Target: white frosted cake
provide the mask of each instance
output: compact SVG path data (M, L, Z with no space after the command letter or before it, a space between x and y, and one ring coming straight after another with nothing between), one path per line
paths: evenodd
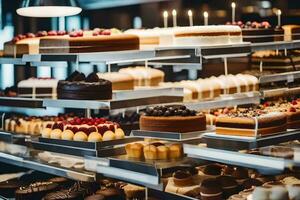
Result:
M173 46L171 45L180 46L198 45L203 46L219 45L234 44L238 44L243 42L242 37L242 31L239 26L225 25L212 25L208 26L203 26L183 27L165 28L143 29L132 29L125 32L139 36L141 46L142 45L165 46Z
M19 96L30 96L34 97L38 96L42 96L55 98L57 95L57 90L58 80L49 78L32 78L18 82L18 92Z

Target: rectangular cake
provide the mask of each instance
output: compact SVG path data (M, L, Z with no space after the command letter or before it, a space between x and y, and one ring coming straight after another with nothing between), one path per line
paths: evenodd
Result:
M286 131L287 127L287 117L285 113L276 112L270 113L264 112L260 110L255 111L238 112L225 115L221 115L216 118L216 133L222 135L240 136L253 137L261 137L278 133Z

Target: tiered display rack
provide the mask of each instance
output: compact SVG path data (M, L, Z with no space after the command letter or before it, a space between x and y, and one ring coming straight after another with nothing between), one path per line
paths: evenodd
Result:
M28 136L22 136L3 131L0 132L0 161L6 163L32 169L81 181L94 181L101 175L126 181L145 186L148 190L148 194L173 200L192 199L188 197L163 192L161 176L166 170L179 166L194 166L211 161L257 169L264 174L274 174L282 172L287 168L300 167L300 161L282 158L276 158L268 156L254 155L236 151L240 149L249 149L277 144L293 140L300 139L300 129L267 138L241 142L236 148L229 148L236 140L229 141L211 136L212 129L208 129L208 132L187 134L175 133L164 134L156 132L133 131L127 142L147 138L156 138L184 143L184 153L188 155L183 159L175 162L143 161L137 162L126 158L117 154L125 150L123 144L109 144L110 155L89 154L84 152L74 157L82 160L85 165L84 169L77 169L62 167L56 164L52 164L41 161L37 156L40 152L54 152L72 160L73 155L65 153L80 150L74 148L64 152L64 145L56 144L57 148L45 145L36 139ZM78 67L79 63L104 63L109 65L114 63L144 61L149 64L164 65L182 65L189 69L195 66L201 70L203 59L224 58L225 68L227 64L227 58L248 56L253 52L260 50L287 50L300 48L300 41L292 41L290 42L273 42L252 44L247 42L243 44L212 47L200 47L196 46L180 47L160 47L150 50L111 52L68 54L51 54L25 55L21 58L0 58L0 64L7 64L33 66L48 65L52 67L56 63L75 63ZM144 107L148 105L176 103L183 101L183 89L167 88L166 89L144 90L115 93L113 99L109 101L86 101L32 98L18 98L0 97L0 106L16 108L20 111L24 109L45 109L50 107L61 108L72 108L85 109L88 117L92 110L107 109L105 110L123 109L135 107ZM185 103L188 108L199 110L247 104L257 104L266 94L262 91L233 95L228 95L209 101ZM277 80L289 82L300 77L299 71L263 77L259 81L264 82ZM208 142L209 147L198 146L198 144ZM285 91L290 89L285 87Z

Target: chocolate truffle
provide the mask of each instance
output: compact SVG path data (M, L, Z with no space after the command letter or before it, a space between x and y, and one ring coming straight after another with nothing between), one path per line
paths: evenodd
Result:
M214 178L208 178L203 181L200 186L200 191L201 199L204 200L222 200L222 189L219 182Z
M85 200L105 200L105 197L103 195L99 194L94 194L96 195L92 195L85 198Z
M234 178L230 176L221 176L217 178L217 180L221 185L223 192L223 197L226 199L232 195L238 193L238 184Z
M216 176L221 175L222 170L222 166L221 166L217 164L209 164L211 165L206 165L203 170L203 173L207 175L209 175Z
M55 190L58 186L58 184L51 182L37 182L32 184L31 184L28 186L24 187L20 187L20 188L16 190L15 195L16 200L27 200L38 199L42 199L46 194Z
M15 192L18 188L22 186L22 182L17 179L13 179L11 180L5 181L0 183L0 194L5 197L9 198L13 198L15 196Z
M104 188L102 189L101 189L97 191L96 190L96 194L100 194L104 196L106 198L104 199L111 200L123 200L124 198L122 193L119 189L113 188Z
M66 190L62 190L60 191L52 192L47 194L42 200L82 200L83 198L83 192L75 191Z
M254 186L261 186L263 183L257 179L250 178L245 180L242 182L242 188L245 189L249 189L253 187Z
M173 174L173 180L176 186L182 187L186 186L190 186L193 185L193 181L191 173L186 171L179 170L174 173Z

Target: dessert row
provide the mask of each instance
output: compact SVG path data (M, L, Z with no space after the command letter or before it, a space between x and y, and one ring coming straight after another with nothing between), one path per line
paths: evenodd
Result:
M300 99L288 100L279 99L275 101L266 101L262 104L245 107L237 107L216 109L204 112L199 112L189 109L183 105L173 105L148 107L142 112L141 116L132 114L132 119L131 123L139 121L139 126L140 130L148 131L167 132L186 133L200 131L206 131L208 125L216 125L216 134L255 137L260 137L287 131L287 129L298 129L300 118ZM110 121L104 118L82 118L69 115L62 115L58 117L14 117L6 119L4 126L5 130L25 134L37 135L41 134L45 138L81 141L98 142L124 138L125 134L118 123ZM114 119L119 119L123 118L120 116ZM126 121L131 121L130 116Z
M17 200L87 200L126 200L145 200L145 188L131 184L111 179L104 179L99 182L77 182L61 177L57 177L46 179L47 175L42 174L34 172L33 171L30 175L35 177L30 177L26 174L20 177L14 178L9 178L4 181L0 180L0 195L6 198L13 198ZM4 174L9 177L14 177L16 174Z
M93 52L111 51L132 50L140 49L140 46L155 46L159 45L164 46L186 46L191 45L210 46L215 45L238 44L244 41L259 42L266 42L273 41L298 39L299 26L294 25L272 28L268 22L248 22L244 24L241 21L235 24L203 26L181 27L146 29L138 29L128 30L123 33L116 29L104 29L96 28L93 30L81 30L69 32L63 31L40 31L36 33L19 34L10 41L5 43L4 48L4 56L14 57L18 57L24 54L53 53L70 53Z
M195 81L167 82L163 82L165 74L161 71L153 68L137 67L121 68L119 72L101 73L92 73L87 76L85 74L75 71L65 80L58 81L54 79L42 78L37 79L35 78L24 80L18 83L18 96L32 96L34 97L39 96L43 97L48 96L53 97L57 97L61 99L89 99L93 100L108 99L112 99L112 90L130 90L137 89L144 86L156 88L165 88L176 87L184 89L184 100L186 101L212 99L223 94L231 94L254 91L257 91L259 87L259 80L254 76L245 74L231 75L215 77L214 76L206 79L199 79Z

